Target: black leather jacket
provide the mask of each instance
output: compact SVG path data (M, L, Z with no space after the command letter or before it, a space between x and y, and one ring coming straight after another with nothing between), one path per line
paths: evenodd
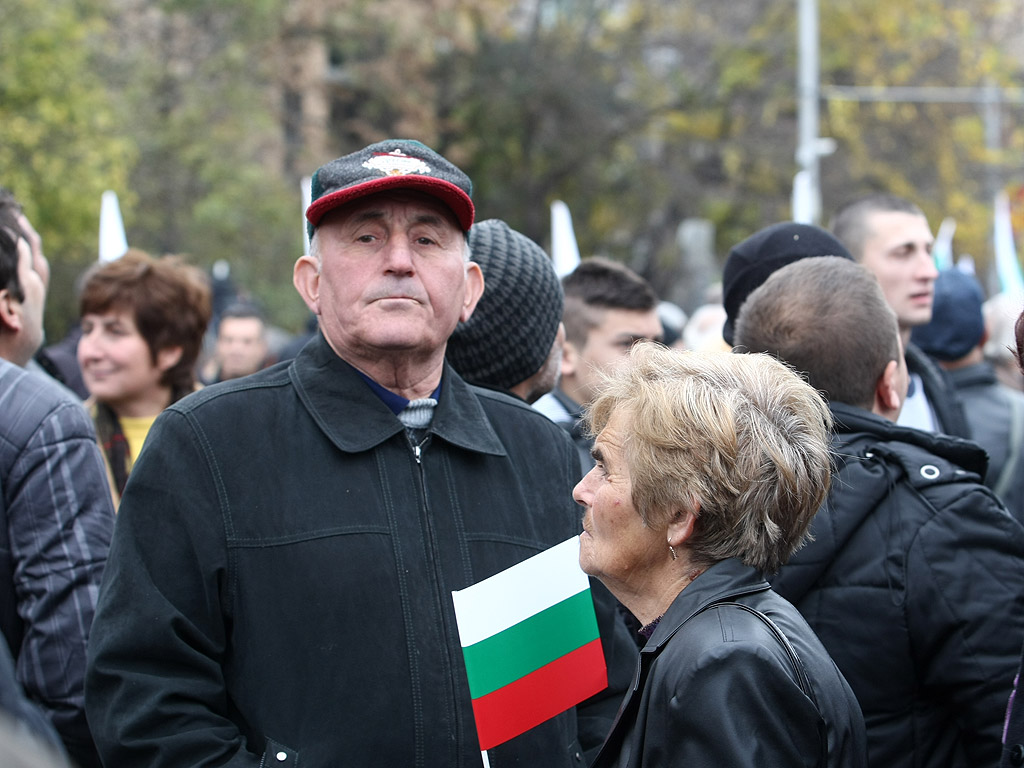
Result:
M155 767L192 765L333 767L347 765L479 767L481 760L451 594L578 533L582 516L570 493L579 475L577 455L565 432L519 400L466 385L448 366L427 439L414 447L399 419L320 336L293 360L245 378L208 387L172 406L157 419L125 490L91 639L86 708L106 765ZM603 699L557 717L491 751L493 765L581 766L585 746L602 741L626 685L616 673L636 650L622 633L620 662L606 638L613 682ZM610 601L602 615L615 617Z
M985 455L975 443L900 427L865 410L833 402L837 433L833 444L838 464L828 500L811 525L814 538L772 580L773 587L800 609L850 683L864 711L871 765L889 768L946 768L993 765L998 761L1003 717L1024 637L1024 529L978 479L985 470Z
M777 595L755 571L732 558L711 566L677 596L641 652L634 686L624 702L614 726L593 768L663 768L674 765L690 768L763 768L767 766L857 768L866 765L863 721L855 697L823 647L795 608ZM766 614L787 638L806 674L813 697L802 692L797 669L784 646L773 637L758 618L736 606L707 611L710 605L734 601Z

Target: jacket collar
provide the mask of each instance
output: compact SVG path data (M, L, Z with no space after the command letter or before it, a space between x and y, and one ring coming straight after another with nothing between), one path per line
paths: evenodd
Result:
M975 386L996 385L998 381L992 364L987 361L981 361L962 368L950 369L947 373L957 389L961 389Z
M744 595L767 590L771 585L753 568L743 564L738 558L730 558L714 564L681 591L672 603L656 627L642 653L652 652L664 645L687 620L707 606L718 602L729 601Z
M369 450L404 430L402 423L372 390L355 369L336 354L319 331L314 340L307 344L292 363L288 373L300 399L325 435L341 450L352 453ZM448 442L471 451L501 456L506 453L475 392L446 363L440 397L429 432Z

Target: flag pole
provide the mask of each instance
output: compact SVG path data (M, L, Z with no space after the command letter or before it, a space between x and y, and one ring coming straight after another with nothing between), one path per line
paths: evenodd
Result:
M489 760L488 755L486 750L481 751L482 759L483 764L484 768L490 768Z
M305 212L311 203L311 176L304 176L300 181L300 192L302 204L302 233L304 249L304 255L309 255L310 247L307 223L305 216Z

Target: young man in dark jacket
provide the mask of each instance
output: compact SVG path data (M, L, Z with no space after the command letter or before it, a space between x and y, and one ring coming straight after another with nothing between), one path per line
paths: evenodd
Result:
M157 420L125 490L90 646L87 709L105 764L123 766L472 766L482 763L451 594L578 534L581 522L570 492L580 473L574 447L563 431L520 400L468 386L445 362L445 343L458 321L468 319L484 288L480 268L469 260L465 236L474 218L470 180L458 168L419 142L389 139L329 163L314 174L308 217L312 248L294 266L295 287L319 320L320 333L289 363L210 387L173 405ZM578 767L606 734L624 688L611 688L604 698L565 713L492 750L494 764Z
M909 392L899 416L900 425L967 438L972 437L955 387L943 371L910 340L911 330L930 321L933 308L934 283L938 274L931 252L934 240L927 218L921 209L909 200L891 194L875 193L850 201L838 210L830 223L831 231L849 250L855 259L877 278L885 299L896 315L909 374Z
M776 272L743 304L735 340L744 351L772 353L807 375L810 384L825 393L836 421L834 444L837 468L829 498L812 525L813 538L772 580L773 587L801 610L849 682L864 710L870 765L888 768L992 765L998 760L1004 709L1024 635L1024 529L980 481L986 462L983 450L969 441L896 426L908 380L895 317L871 274L845 259L821 258L796 262Z

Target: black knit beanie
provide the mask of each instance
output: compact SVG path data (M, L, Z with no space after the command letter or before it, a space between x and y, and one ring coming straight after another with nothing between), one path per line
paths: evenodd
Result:
M732 346L735 325L742 305L750 294L768 279L772 273L791 263L808 257L837 256L854 260L847 248L828 231L812 225L790 222L781 222L760 230L735 246L729 253L723 269L723 302L727 315L723 328L723 339Z
M474 224L468 234L473 261L479 264L484 276L484 293L468 321L459 324L448 341L446 356L457 372L469 383L507 390L527 379L539 370L549 354L562 318L564 299L562 287L547 253L531 239L512 229L502 220L492 219Z

